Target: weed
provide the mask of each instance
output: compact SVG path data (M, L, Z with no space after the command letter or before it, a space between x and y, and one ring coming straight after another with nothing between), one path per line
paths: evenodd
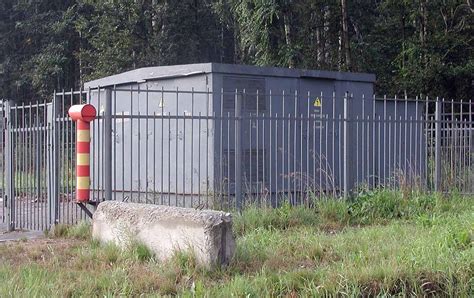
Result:
M86 240L91 238L91 226L89 222L85 222L83 221L76 225L70 226L66 235L70 238Z
M295 227L305 225L315 226L318 224L319 220L315 209L302 206L293 206L285 202L280 208L264 209L253 206L248 207L243 214L235 216L233 226L234 230L237 235L242 235L259 227L281 229L287 229L291 227Z
M196 256L192 253L184 251L176 251L173 255L171 259L171 263L179 269L183 274L188 275L192 275L198 267L197 265L197 261Z
M128 247L128 251L132 257L139 261L144 262L146 262L152 260L154 256L154 254L150 249L150 248L143 243L139 241L132 241Z
M102 248L103 256L106 262L110 264L112 264L116 263L119 259L122 252L121 253L121 249L114 244L110 243L106 243L108 244L104 244Z
M237 249L233 260L228 267L210 271L199 266L194 255L184 252L177 252L168 260L157 262L149 249L137 242L125 251L112 244L101 244L87 236L90 230L81 225L77 227L62 227L53 233L67 239L60 238L0 244L0 296L153 296L168 295L208 297L337 296L441 296L466 297L473 296L474 290L472 282L474 264L473 235L474 208L472 199L455 195L447 197L411 192L406 198L400 193L379 189L364 192L350 201L317 200L310 209L286 204L276 209L249 208L235 218Z
M54 226L52 230L52 236L57 238L60 237L67 237L68 233L70 227L67 225L62 224L58 224Z

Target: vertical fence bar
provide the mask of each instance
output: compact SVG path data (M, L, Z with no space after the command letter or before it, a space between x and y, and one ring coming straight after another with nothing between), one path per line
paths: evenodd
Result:
M435 108L435 171L434 184L434 188L437 192L441 190L440 185L441 187L441 134L442 102L436 97Z
M429 152L432 147L431 144L431 130L432 126L429 120L430 120L429 113L429 107L428 96L427 98L426 96L424 105L425 107L424 137L425 141L425 149L424 156L425 162L424 166L425 178L425 189L428 190L430 186L429 159L430 157Z
M33 149L34 151L34 144L32 144L33 140L34 130L32 124L32 118L33 112L32 108L32 104L30 101L28 112L28 149L27 147L28 157L27 162L28 192L29 197L28 200L30 203L29 219L31 223L32 228L36 228L35 226L36 222L33 219L33 212L35 200L34 197L35 192L33 191L34 189L33 181L34 177L34 171L32 171L33 167L34 154Z
M375 188L377 187L377 183L376 180L379 175L379 173L377 173L376 156L377 149L376 146L377 146L376 141L376 130L377 128L376 123L376 115L375 94L372 98L372 153L371 151L372 157L372 187Z
M224 144L223 146L224 138L224 131L223 133L224 125L224 88L221 88L219 96L220 100L219 115L219 173L219 180L217 181L219 184L219 202L222 209L224 197L224 184L225 186L224 177ZM194 123L194 119L192 119L191 122L191 170L194 169L193 161L194 155L193 149L194 145L194 129L193 131ZM195 116L194 115L194 87L193 90L191 104L191 115ZM193 198L194 191L193 184L193 179L194 173L192 173L191 178L191 193ZM215 177L213 181L216 181ZM217 98L215 94L213 95Z
M141 159L142 153L141 147L142 137L142 130L141 125L142 119L140 99L141 93L140 84L137 84L137 139L137 192L137 196L138 194L137 201L138 203L142 203L142 194L141 171L141 163L142 157Z
M303 183L304 177L303 178L304 168L303 156L304 138L304 127L305 123L304 119L304 115L305 114L301 113L299 114L300 118L298 122L300 130L300 140L299 165L299 172L295 174L294 178L295 180L298 175L299 179L300 187L299 186L300 201L302 201L304 191L303 187ZM297 193L296 188L294 192L295 194L295 203L297 199ZM297 117L297 114L293 116ZM296 169L296 164L295 166L295 171ZM295 154L296 156L296 151ZM298 174L297 176L295 175Z
M235 100L235 159L235 188L236 204L237 210L242 211L242 175L241 170L242 160L241 151L242 147L241 140L241 111L242 105L241 96L239 96L236 89Z
M386 159L387 151L387 141L386 143L387 135L387 99L386 94L383 99L383 150L383 185L385 186L387 182L387 157Z
M383 179L382 178L382 172L381 165L382 167L381 152L381 146L382 148L381 139L382 139L381 134L381 117L382 116L378 115L377 120L377 135L378 133L377 140L377 156L378 154L377 161L377 166L378 170L377 177L377 187L380 187L382 184Z
M130 127L130 147L129 145L130 151L130 175L129 179L130 183L130 193L129 195L130 201L134 202L133 201L133 196L134 192L133 187L133 122L134 118L133 117L134 113L133 108L133 100L134 102L133 95L133 88L134 87L130 86Z
M267 180L266 178L268 174L267 173L266 168L267 160L266 162L267 157L266 138L265 117L266 115L264 111L262 114L262 178L261 176L262 181L261 192L258 193L259 197L259 198L263 195L265 196L269 194L266 192L267 186ZM265 199L265 207L268 207L266 197ZM265 93L263 97L263 98L264 102L266 99ZM259 202L259 206L262 206L260 200ZM265 106L265 111L266 109L266 104ZM271 192L270 195L271 197Z
M5 160L6 150L3 136L6 136L7 132L7 125L5 115L5 102L2 100L0 100L0 118L2 122L3 126L3 133L1 137L0 138L0 144L1 154L0 158L1 170L0 175L1 173L1 184L0 188L1 194L2 200L3 198L1 209L2 207L2 222L7 223L5 214L8 212L4 209L6 209L7 197L5 191L5 176L6 172L5 167Z
M273 165L275 165L272 158L273 158L272 149L274 147L272 144L273 139L272 136L272 128L273 124L272 117L273 117L272 112L272 92L270 89L269 94L269 114L268 112L269 118L269 125L268 123L269 129L269 158L269 174L268 172L269 180L269 184L270 204L271 206L271 204L273 192L273 187L272 182L273 178L272 171Z
M183 207L186 207L186 180L186 111L183 111L183 137L182 135L183 143L182 147L183 149L182 156L183 160L182 167L182 187L183 187L182 191L183 203ZM192 206L192 202L191 200L191 205L189 206Z
M71 155L69 154L70 150L69 146L71 141L69 137L69 128L71 121L68 121L65 113L65 109L64 105L67 104L67 98L64 99L63 106L62 117L64 117L65 124L63 134L65 134L64 139L66 140L64 145L65 149L64 153L65 157L63 164L65 168L65 193L66 191L65 201L67 206L66 211L66 218L70 219L70 206L69 202L70 194L72 194L72 190L70 186L70 172L71 168L70 165ZM73 90L71 90L71 96L73 96ZM83 95L79 92L79 98ZM64 217L64 212L63 215Z
M61 94L60 101L61 103L59 108L58 106L58 120L59 140L58 153L59 157L58 162L58 174L60 178L58 186L59 190L59 218L60 222L65 217L65 224L69 219L65 215L66 213L65 208L69 204L61 204L62 200L61 195L64 199L66 194L65 183L65 178L64 174L67 168L68 167L64 164L65 160L65 143L64 128L65 124L64 110L65 94L65 90L63 89Z
M19 127L19 119L18 105L16 105L13 112L14 116L14 123L11 128L12 128L12 133L13 147L11 156L13 160L12 181L12 186L13 192L11 204L13 209L14 217L13 225L14 229L19 225L21 226L21 215L20 217L21 209L21 203L17 199L19 196L19 191L21 191L18 184L20 180L17 173L20 173L20 161L19 163L21 157L17 149L21 143L20 134L18 129ZM48 212L47 208L44 209ZM47 213L46 216L47 219Z
M366 154L368 146L367 147L366 136L366 126L365 105L365 96L366 95L362 94L362 101L361 108L362 112L361 119L361 161L362 168L361 166L361 179L364 185L365 183L367 169L366 164L367 166Z
M474 174L472 170L472 160L474 156L474 122L474 115L472 109L472 100L469 100L469 116L467 120L471 124L467 125L468 132L467 130L468 136L468 160L469 178L468 176L469 181L474 180L471 176L473 176ZM470 187L467 191L472 192L474 191L474 183L469 183Z
M414 128L415 132L414 139L414 178L420 177L421 179L421 171L418 170L418 142L419 142L418 138L418 134L419 120L418 116L419 106L418 108L419 103L418 96L416 96L415 101L415 113ZM419 184L415 186L419 187Z
M323 183L322 174L323 176L322 164L323 160L322 156L323 144L323 122L325 127L327 127L327 121L323 121L323 116L324 118L322 107L320 108L319 123L319 147L318 145L319 151L318 153L319 157L318 161L319 163L318 167L319 179L319 198L321 199L323 195L323 186L322 188ZM321 105L323 106L324 105L324 101L323 92L321 92Z
M145 93L146 91L145 98L146 103L145 108L145 199L147 203L149 203L148 198L148 194L150 190L149 187L149 157L148 159L149 151L149 142L148 144L149 134L149 96L148 83L146 86Z
M356 115L355 120L356 126L355 124L356 134L356 148L355 152L356 156L356 177L354 185L357 189L359 186L360 179L359 176L359 164L360 166L359 157L359 153L360 149L359 147L361 143L359 141L359 115Z
M25 105L26 104L22 103L21 108L21 117L20 122L17 128L19 129L18 132L19 138L20 140L16 149L20 151L20 157L18 158L19 168L18 166L19 184L18 188L19 190L19 194L16 199L22 207L22 209L20 212L20 228L24 228L28 229L28 222L26 216L28 213L28 204L26 196L25 197L26 191L26 169L25 165L26 161L26 136Z
M33 161L34 165L35 179L34 186L36 189L36 202L41 205L41 186L40 182L41 178L41 172L40 168L41 162L41 148L40 133L40 129L41 123L39 119L39 101L35 113L36 118L34 122L35 130L34 144L36 153L35 159ZM36 228L38 229L40 228L38 212L38 207L33 217L36 223Z
M122 200L126 199L125 198L125 133L124 135L125 127L124 129L125 125L124 111L122 109L121 114L122 118L121 119L121 135L122 139L121 152L121 160L122 170L121 177L122 195Z
M104 130L103 128L104 136L104 150L107 154L103 155L105 165L103 182L104 181L105 200L112 200L112 138L112 92L108 87L105 91L104 124Z
M210 181L209 176L209 139L210 133L209 127L210 107L210 92L209 88L207 88L206 97L206 153L206 183L205 181L206 189L206 206L209 206Z
M256 131L256 185L255 192L258 199L257 198L257 203L260 208L261 206L261 196L260 185L261 187L260 180L260 165L261 167L260 161L260 157L264 158L264 156L260 154L260 145L259 147L260 139L260 123L259 119L260 117L259 104L260 106L259 97L259 91L257 88L256 93L256 117L255 121Z
M175 125L175 135L174 133L175 141L174 147L175 153L174 152L175 172L175 178L174 183L175 181L174 190L175 202L175 206L179 206L178 203L178 154L179 150L178 146L179 134L178 128L179 130L179 118L178 120L179 112L179 89L180 88L176 87L176 106L175 104L176 111L174 116L176 116Z
M57 120L58 112L58 97L55 91L52 106L52 112L51 119L52 123L51 136L51 148L50 153L51 171L52 171L50 176L51 180L51 184L50 205L50 220L49 224L54 225L58 223L59 199L59 172L58 174L59 164L58 160L59 158L59 132Z
M407 144L408 140L407 140L408 118L408 99L406 94L405 96L405 100L404 109L405 107L404 116L404 122L403 120L404 128L404 147L403 151L404 153L403 157L404 159L403 163L404 167L403 169L406 179L409 179L408 167L407 148Z
M117 129L117 92L115 84L113 87L113 104L112 102L113 110L113 183L112 187L113 187L112 191L113 195L113 200L116 200L117 192L118 192L117 185L117 145L118 141L117 136L118 136ZM121 121L123 122L124 120L122 117ZM123 141L123 135L122 137L122 143ZM122 171L123 169L123 163L122 165ZM123 188L123 183L122 185L122 190Z
M5 158L6 186L6 190L7 198L6 202L7 206L7 231L13 231L15 226L15 216L14 209L15 211L14 200L14 175L13 150L14 146L13 141L11 109L10 102L5 100L6 131L5 142L6 157Z
M48 164L48 152L47 154L49 144L48 137L48 132L49 126L47 118L48 117L47 104L46 100L44 100L43 104L43 131L42 135L43 141L43 147L42 158L44 170L44 176L47 178L43 180L44 189L46 192L44 202L47 205L43 207L42 213L37 215L41 218L40 220L41 224L41 228L46 228L47 222L47 216L48 210L47 206L49 197L48 192L49 188L48 171L49 162Z
M350 152L349 147L348 149L350 143L349 138L349 110L348 93L346 92L344 99L344 106L343 133L344 137L343 148L343 163L344 161L343 174L344 174L343 181L344 199L348 199L349 195L350 179L350 160L349 156Z
M289 91L288 110L287 115L282 117L287 117L286 121L288 122L287 127L287 166L286 177L288 177L287 190L287 201L293 204L301 204L304 196L304 164L301 152L302 152L304 145L304 128L305 122L303 118L304 117L302 113L298 114L298 100L297 91L295 90L293 106L294 111L292 113L291 100L291 94ZM292 144L291 137L291 126L293 123L295 133L293 137L293 146L290 145ZM299 136L299 153L297 150L297 142ZM293 179L293 188L291 184L291 179ZM299 134L296 133L299 127ZM291 162L291 157L293 157L293 162ZM291 170L291 165L293 166L293 170ZM299 203L297 202L299 197Z
M223 170L224 171L223 164L224 166L223 145L223 138L224 132L223 134L224 108L224 92L222 87L219 95L220 101L219 105L220 109L220 119L219 123L220 127L219 132L219 161L220 159L219 166L219 178L218 182L220 186L219 188L220 208L222 209L223 205L224 195L224 187L225 183ZM191 156L191 193L193 198L194 193L193 182L194 170L193 172L194 166L193 162L194 150L193 140L194 138L194 133L193 129L194 125L194 88L192 88L192 109L191 115L193 115L193 119L191 121L191 149L192 147ZM213 180L216 181L216 179Z
M165 103L164 94L164 87L162 87L161 90L161 96L159 106L160 110L161 122L160 120L161 128L161 150L160 177L160 201L162 205L164 201L164 148L165 150L164 143L165 143L164 132L165 119L164 108Z

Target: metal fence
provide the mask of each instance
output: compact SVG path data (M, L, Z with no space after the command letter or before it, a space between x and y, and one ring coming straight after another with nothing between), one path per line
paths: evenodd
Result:
M72 223L87 217L74 203L75 127L66 114L70 105L86 101L96 106L99 114L91 126L91 197L97 202L108 199L198 208L239 209L251 204L276 207L285 202L310 205L317 199L347 197L363 188L389 187L394 189L432 191L454 191L467 194L474 194L474 121L472 101L448 101L424 98L381 98L347 94L339 98L336 94L252 93L241 90L226 92L219 90L149 90L144 83L129 88L119 87L55 93L52 102L15 105L3 101L2 110L6 125L1 143L3 218L10 228L44 229L55 223Z

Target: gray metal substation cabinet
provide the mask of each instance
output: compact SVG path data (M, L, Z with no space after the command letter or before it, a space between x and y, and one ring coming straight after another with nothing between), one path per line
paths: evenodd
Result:
M362 127L367 116L374 123L381 116L395 120L402 111L405 119L418 117L422 112L415 103L378 101L373 97L375 74L353 73L205 63L197 64L141 68L86 83L85 88L89 90L89 101L97 107L100 116L92 128L93 146L91 153L96 165L92 170L92 188L99 192L105 188L103 159L112 159L113 199L139 201L146 193L147 201L154 200L180 206L195 206L203 200L208 204L211 197L228 198L243 195L248 198L266 196L275 202L282 195L294 200L303 200L311 187L321 192L335 191L342 193L345 188L352 188L369 177L381 177L381 173L393 171L379 154L376 161L372 156L382 147L376 145L389 131L367 125L367 135L361 139ZM111 148L104 150L104 114L111 113ZM423 153L405 153L401 160L412 159L411 155ZM367 163L361 171L361 162ZM361 156L371 156L366 161ZM416 134L413 130L404 134Z

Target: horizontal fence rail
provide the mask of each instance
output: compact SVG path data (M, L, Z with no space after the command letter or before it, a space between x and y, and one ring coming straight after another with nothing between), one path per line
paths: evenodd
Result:
M474 194L474 121L472 101L447 101L443 99L368 97L361 94L309 92L305 93L289 90L190 90L151 88L147 82L128 87L113 87L55 93L51 102L24 104L2 103L3 137L0 141L2 220L12 228L44 229L55 223L72 223L88 218L75 203L75 125L66 114L71 105L86 102L95 106L99 115L91 125L91 201L114 200L199 208L240 209L250 205L277 207L284 203L312 205L316 200L351 196L361 190L383 187L392 189L449 192Z
M302 94L282 91L262 93L243 90L183 90L147 89L146 85L137 85L130 88L109 88L89 90L89 102L99 107L99 118L92 125L92 196L100 200L109 199L105 187L107 179L111 179L110 198L118 200L201 208L238 208L250 204L278 207L284 202L309 205L316 199L347 196L361 188L387 187L445 191L454 189L464 193L473 193L472 160L472 102L445 102L441 100L353 96L349 94ZM104 146L110 134L112 141L109 148ZM441 160L436 169L436 149ZM438 119L436 113L437 105L441 105ZM106 117L110 118L110 127L106 127ZM110 170L106 166L107 160L111 160ZM441 133L437 136L435 129L440 129ZM441 147L436 147L437 137Z

